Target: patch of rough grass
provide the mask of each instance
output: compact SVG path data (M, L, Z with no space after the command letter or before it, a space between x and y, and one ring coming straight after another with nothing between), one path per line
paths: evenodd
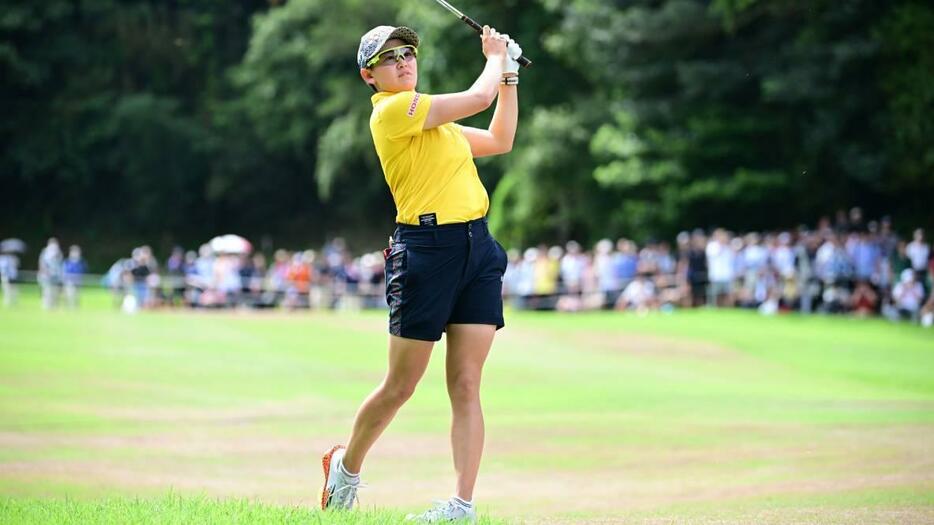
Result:
M51 523L62 525L97 523L180 525L198 524L305 525L394 525L404 522L405 515L397 512L375 509L340 512L325 512L299 507L274 506L245 500L227 500L215 499L205 496L184 496L171 493L156 499L122 498L111 498L91 501L70 499L0 499L0 522L27 525L43 525ZM504 521L481 516L478 522L482 525L506 525Z

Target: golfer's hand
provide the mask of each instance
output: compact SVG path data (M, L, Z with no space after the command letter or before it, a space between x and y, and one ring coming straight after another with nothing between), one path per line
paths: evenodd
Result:
M507 40L494 29L484 25L481 37L482 43L482 49L484 56L488 59L493 58L497 58L505 59L507 52Z
M518 73L520 66L517 60L522 56L522 49L514 40L510 38L508 34L503 35L507 40L507 55L503 74L506 76L518 76Z

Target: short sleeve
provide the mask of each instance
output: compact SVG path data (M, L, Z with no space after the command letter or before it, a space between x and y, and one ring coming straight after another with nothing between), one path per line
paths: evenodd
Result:
M431 104L431 96L413 91L407 91L392 95L380 104L377 121L378 131L391 141L418 135L423 129Z

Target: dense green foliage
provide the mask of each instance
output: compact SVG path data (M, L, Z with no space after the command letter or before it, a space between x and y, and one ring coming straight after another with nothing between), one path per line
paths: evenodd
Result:
M459 6L470 15L512 33L536 64L522 75L520 132L512 155L479 163L492 197L494 228L509 244L575 238L587 241L606 235L668 235L685 227L723 225L739 229L791 226L848 205L861 205L872 215L891 212L902 229L931 221L924 197L934 194L934 40L934 8L924 2L758 0L506 1L476 0ZM191 243L229 229L255 238L268 233L277 244L318 242L328 235L345 234L362 243L384 238L394 212L368 133L369 91L359 79L353 60L360 33L379 23L409 24L423 35L420 90L437 93L467 88L483 65L476 35L429 0L387 2L306 0L287 1L1 0L0 5L0 90L6 107L0 130L0 234L37 238L54 233L82 242ZM471 121L483 126L489 113Z

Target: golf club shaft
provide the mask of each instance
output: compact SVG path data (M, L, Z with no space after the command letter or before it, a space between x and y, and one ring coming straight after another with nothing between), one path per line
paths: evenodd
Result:
M471 18L461 12L446 1L444 0L436 0L437 2L448 10L477 32L482 35L483 27ZM533 62L524 56L520 56L516 61L523 67L530 67Z

